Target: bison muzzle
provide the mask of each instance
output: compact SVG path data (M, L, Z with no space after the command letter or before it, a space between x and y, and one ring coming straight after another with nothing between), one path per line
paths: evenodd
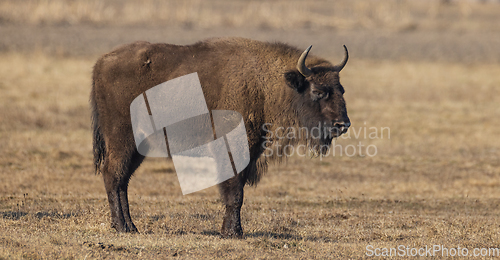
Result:
M197 72L209 110L233 110L239 112L243 117L247 133L250 156L250 163L240 174L218 185L226 211L221 231L222 237L242 237L243 233L240 220L244 185L256 185L270 162L280 160L278 149L286 145L305 144L317 154L325 153L333 139L346 132L350 125L343 96L345 90L339 81L339 73L344 67L348 59L348 53L345 47L345 56L339 65L334 65L323 59L308 55L311 47L302 52L295 48L282 43L269 43L240 38L215 38L184 46L138 42L121 46L104 55L96 62L93 72L93 82L90 99L92 112L93 144L94 162L96 173L102 173L110 207L112 227L121 232L138 232L130 216L127 190L129 179L145 158L137 150L134 139L129 106L133 99L147 90L163 82L188 74ZM275 138L268 135L275 129L311 128L320 125L321 133L318 139L307 136L295 138ZM277 151L273 156L266 156L262 153L269 148Z

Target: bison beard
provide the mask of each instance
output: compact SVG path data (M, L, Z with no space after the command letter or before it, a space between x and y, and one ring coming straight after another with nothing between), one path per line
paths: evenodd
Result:
M97 173L102 173L111 211L111 224L118 232L138 232L130 217L127 190L129 179L144 159L136 149L130 118L130 104L134 98L148 89L161 83L197 71L209 110L233 110L239 112L244 118L250 150L250 163L241 173L219 185L222 199L226 210L221 232L222 237L242 237L243 233L240 220L240 212L243 201L244 184L255 185L266 170L268 163L283 158L262 156L264 150L262 143L269 139L271 144L289 145L305 143L313 147L325 147L330 144L333 138L345 132L350 125L343 96L344 90L339 81L339 73L346 64L348 57L346 48L344 61L335 66L323 59L312 56L307 58L310 48L302 53L296 48L280 43L269 43L240 38L217 38L185 46L139 42L121 46L104 55L96 62L93 72L93 84L90 99L92 114L94 165ZM289 128L314 127L321 124L332 129L333 135L322 133L322 138L273 139L260 127L266 123L271 125L271 131L279 127Z

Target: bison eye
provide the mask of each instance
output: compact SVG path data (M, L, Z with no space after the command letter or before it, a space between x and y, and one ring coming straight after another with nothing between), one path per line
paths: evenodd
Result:
M311 92L311 96L313 100L313 101L317 101L324 98L328 98L329 94L328 92L324 92L316 90L312 90Z

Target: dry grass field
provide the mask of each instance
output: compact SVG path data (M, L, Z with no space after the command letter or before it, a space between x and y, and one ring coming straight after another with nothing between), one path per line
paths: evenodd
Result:
M391 59L379 60L358 56L353 48L349 63L341 74L349 115L353 125L347 138L339 138L336 143L345 147L352 145L377 146L375 156L349 156L345 154L320 158L290 157L286 163L272 166L257 187L247 187L242 213L243 226L246 237L242 240L222 239L219 234L223 215L217 189L214 187L183 197L172 164L165 160L148 158L132 178L129 190L131 213L141 234L119 234L110 228L107 200L101 176L93 174L90 122L88 103L91 70L98 53L85 56L59 55L38 51L0 52L0 259L283 259L368 258L367 246L391 248L402 245L411 248L439 245L449 248L466 247L471 255L474 248L500 248L500 137L500 64L496 62L453 62L426 60ZM42 21L58 23L62 18L42 12L59 4L61 8L77 1L28 1L17 4L13 1L0 1L0 16L5 23L35 26ZM468 15L478 24L489 24L483 29L494 34L499 26L490 20L498 5L463 2L451 7L459 17ZM338 52L324 49L330 41L326 33L312 32L300 47L320 42L312 54L325 56L334 62L341 59ZM429 23L415 28L420 33L434 30L445 23L419 20L418 12L408 11L405 17L417 24ZM109 17L85 18L93 22L109 23L116 18L111 11L116 2L87 1L111 13ZM354 1L355 11L371 5L372 1ZM23 12L24 8L44 9L31 18ZM392 0L404 11L409 2ZM455 53L457 60L468 55L466 51ZM475 31L475 27L462 27L455 30ZM379 132L383 128L390 128L390 134ZM252 1L258 10L263 10L257 1ZM478 18L475 10L487 12ZM378 129L377 139L372 135L373 129ZM133 6L137 1L128 1L126 5ZM388 51L400 46L386 46ZM440 5L432 2L427 8ZM352 31L354 25L345 26ZM8 8L14 11L6 15Z
M67 0L1 0L0 5L0 17L2 22L38 25L79 24L112 25L139 25L137 24L181 26L188 28L210 28L224 26L252 28L250 27L281 29L317 28L340 29L383 29L395 31L403 31L420 29L427 30L449 30L462 31L467 30L500 31L500 24L496 22L500 5L489 3L479 4L472 0L426 0L422 1L398 0L373 1L369 0L317 0L313 1L285 0L262 1L256 0L214 0L210 1L194 0L177 1L173 0L110 0L106 1L96 0L79 1Z

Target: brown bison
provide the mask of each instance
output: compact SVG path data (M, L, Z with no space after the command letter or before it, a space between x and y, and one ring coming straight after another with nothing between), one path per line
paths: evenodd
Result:
M96 62L93 72L93 84L90 99L92 112L93 144L94 161L96 173L102 173L110 207L112 227L121 232L138 232L129 213L127 190L129 179L145 158L137 150L134 140L130 111L130 105L133 99L147 90L159 84L184 75L197 72L209 110L231 110L239 112L243 117L247 132L250 155L250 163L241 173L219 185L221 196L226 210L221 232L222 237L242 237L243 233L240 220L240 212L243 201L243 191L245 184L253 185L257 183L271 161L281 159L284 146L304 143L316 154L325 153L334 138L346 132L350 124L343 95L344 89L339 81L339 73L348 61L348 53L345 47L345 58L336 66L323 59L308 55L311 47L302 53L298 49L282 43L270 43L240 38L215 38L184 46L141 42L124 45L103 56ZM303 134L285 138L286 134L297 129L311 129L315 127L321 134L311 135ZM273 134L276 129L280 129L280 136ZM275 151L265 155L263 151Z

